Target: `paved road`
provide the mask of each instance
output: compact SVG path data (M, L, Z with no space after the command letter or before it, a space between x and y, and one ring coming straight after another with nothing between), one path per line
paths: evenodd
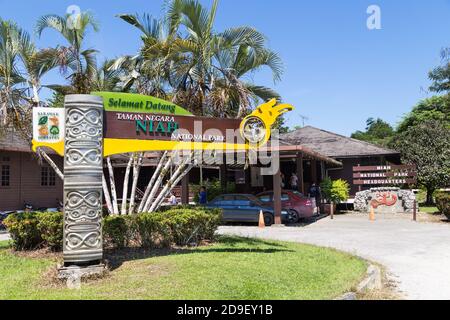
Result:
M382 264L386 267L389 274L397 284L398 289L406 299L450 299L450 223L417 223L404 218L396 218L380 217L374 222L369 222L366 216L350 215L338 216L333 220L326 218L304 227L275 227L260 229L256 227L234 226L221 226L218 233L307 243L339 249Z
M10 239L9 234L6 233L2 231L0 231L0 241L7 240L9 240Z

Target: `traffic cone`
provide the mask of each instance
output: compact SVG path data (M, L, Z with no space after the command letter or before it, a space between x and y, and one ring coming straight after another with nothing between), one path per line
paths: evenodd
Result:
M375 214L373 206L371 206L371 208L369 216L369 220L371 221L375 221Z
M263 212L264 211L260 210L259 219L259 228L265 228L265 225Z

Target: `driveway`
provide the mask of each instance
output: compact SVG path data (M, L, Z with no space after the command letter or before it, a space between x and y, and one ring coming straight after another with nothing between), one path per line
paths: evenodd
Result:
M256 227L234 226L224 226L219 229L220 234L234 235L305 243L334 248L354 254L370 260L378 262L385 266L391 279L397 283L397 288L406 299L450 299L450 223L418 223L404 217L378 217L376 221L370 223L366 215L352 215L335 216L334 220L327 218L320 220L313 224L301 227L273 227L262 229Z
M1 231L0 232L0 241L7 240L11 239L10 238L8 233Z

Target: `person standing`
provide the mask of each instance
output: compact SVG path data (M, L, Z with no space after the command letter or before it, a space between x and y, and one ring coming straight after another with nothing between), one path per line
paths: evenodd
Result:
M199 203L200 205L204 205L207 204L207 194L206 189L203 185L200 189L199 196Z
M292 174L290 178L290 185L292 190L298 190L298 178L295 172L293 173Z
M169 201L172 206L176 206L177 204L177 200L176 196L172 193L170 195Z
M320 210L321 192L320 187L315 183L313 183L310 188L309 191L309 196L316 199L316 205L318 209L318 214L320 214Z

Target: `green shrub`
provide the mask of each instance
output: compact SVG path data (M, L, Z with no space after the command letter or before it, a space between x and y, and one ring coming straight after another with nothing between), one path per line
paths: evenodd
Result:
M43 241L43 245L49 248L54 251L60 250L62 248L63 240L63 222L64 220L63 213L59 212L45 212L43 213L37 213L36 217L38 221L37 226L38 231Z
M109 216L104 218L102 227L105 246L120 248L126 247L132 242L148 248L162 248L169 247L174 243L180 246L198 244L204 240L213 240L218 226L222 218L222 213L220 209L212 209L188 206L172 208L162 212L150 213L128 216ZM53 250L61 250L63 242L63 214L58 212L33 213L27 213L13 214L5 219L4 223L11 235L13 246L16 250L30 250L43 247L47 247Z
M44 242L37 227L38 223L37 213L32 212L28 213L15 213L10 215L4 220L4 224L10 234L12 241L13 248L17 250L30 250L35 249L42 246Z
M448 193L440 192L442 193L437 193L435 199L437 207L442 214L444 214L450 221L450 194Z
M31 212L29 213L17 213L9 215L5 220L4 223L11 236L13 248L17 250L31 250L44 247L48 247L52 250L59 250L62 248L63 228L63 214L60 212Z
M195 209L175 209L165 212L166 220L170 225L173 242L178 245L183 246L191 244L198 244L203 240L213 240L215 232L221 220L221 210L213 210L202 208L197 208Z
M157 212L155 213L144 213L134 216L132 227L135 231L138 240L143 247L155 248L169 247L172 241L171 232L169 224L164 217L165 213Z
M332 178L326 177L320 184L320 189L323 196L327 201L331 202L331 192L333 183L331 179Z
M325 198L332 203L337 204L348 199L349 195L349 185L347 181L340 179L336 180L332 180L327 177L323 181L320 186L321 186L321 190Z
M102 228L103 234L103 238L105 246L111 246L117 248L122 248L126 247L129 243L130 238L132 238L131 229L131 216L108 216L103 218L103 224Z

